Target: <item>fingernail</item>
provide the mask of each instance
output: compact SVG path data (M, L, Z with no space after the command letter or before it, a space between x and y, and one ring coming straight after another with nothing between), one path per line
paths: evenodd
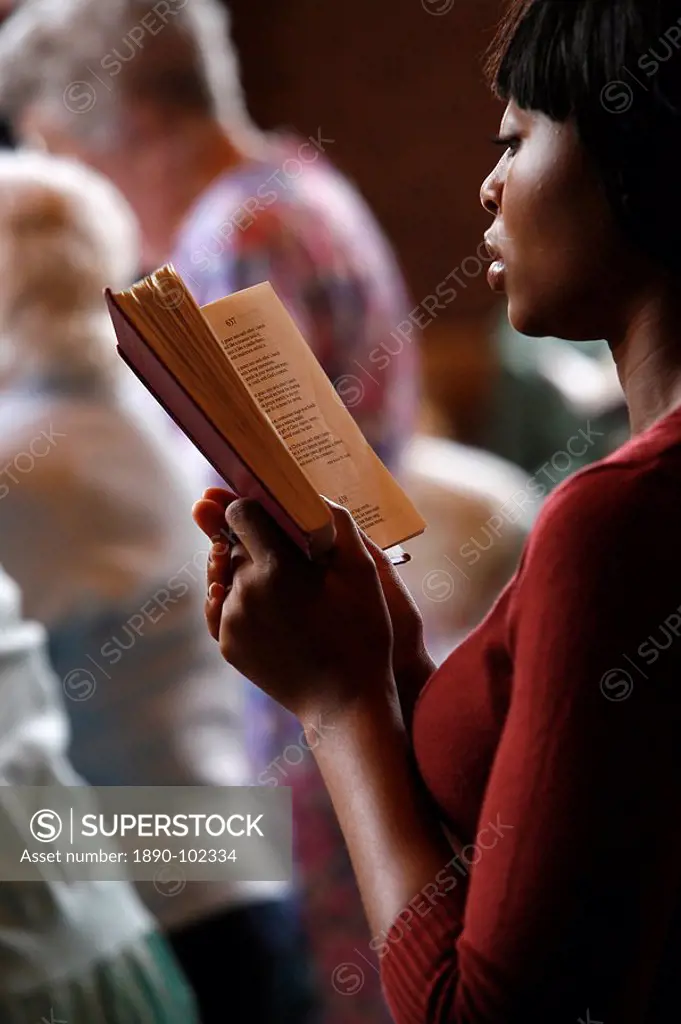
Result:
M218 600L223 596L224 592L224 588L220 583L214 582L209 586L208 596L209 600L214 601Z

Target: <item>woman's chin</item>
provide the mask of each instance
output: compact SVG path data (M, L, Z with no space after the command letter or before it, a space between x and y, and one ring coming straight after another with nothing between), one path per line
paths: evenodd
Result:
M550 308L519 302L517 297L510 293L508 297L508 320L512 327L522 335L534 338L555 338L578 342L584 342L602 339L606 335L598 328L604 326L590 322L590 318L583 315L578 307L571 310L563 306Z
M508 291L508 318L511 325L516 331L526 336L539 338L541 337L554 336L554 332L548 321L552 318L547 318L538 307L519 300L518 296Z

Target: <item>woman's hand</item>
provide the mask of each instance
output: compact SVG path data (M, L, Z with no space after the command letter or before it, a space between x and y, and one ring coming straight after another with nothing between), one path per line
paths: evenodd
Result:
M410 730L414 707L420 693L437 666L428 653L424 642L422 617L417 605L393 564L383 550L362 533L363 543L374 559L390 615L393 634L393 672L406 725Z
M374 561L390 616L393 636L392 666L405 722L410 725L414 705L424 685L436 667L424 646L422 618L414 600L387 555L364 534L360 534L361 540ZM225 542L228 532L225 517L226 509L237 497L224 489L212 488L205 492L204 499L195 506L195 517L198 524L214 542L208 572L208 583L214 596L207 601L206 612L210 631L215 639L219 639L221 613L226 587L231 584L232 562L229 545Z
M394 695L391 622L376 566L347 510L332 505L338 541L323 563L310 562L256 502L236 498L228 492L212 488L194 507L194 520L214 542L209 567L209 595L205 610L211 634L219 641L222 654L235 668L302 720L320 715L332 715L363 697L379 696L391 699ZM225 544L225 524L237 538L237 543Z

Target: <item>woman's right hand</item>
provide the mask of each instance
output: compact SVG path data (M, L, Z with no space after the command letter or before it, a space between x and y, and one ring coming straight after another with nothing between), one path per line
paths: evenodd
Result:
M422 617L417 605L393 564L383 550L372 541L362 531L361 535L365 546L374 559L392 623L393 635L393 671L405 724L410 731L413 712L418 696L437 666L428 653L424 642Z
M362 541L374 560L392 624L393 636L392 659L393 673L405 724L410 730L413 711L421 690L436 668L426 649L424 642L422 617L416 603L387 555L364 532L360 531ZM225 527L220 530L216 521L216 533L213 537L214 545L208 569L208 584L222 587L231 570L230 565L231 559L230 544L225 542ZM223 509L227 497L237 497L217 488L207 490L204 497L213 500ZM217 640L219 615L212 628L213 634Z

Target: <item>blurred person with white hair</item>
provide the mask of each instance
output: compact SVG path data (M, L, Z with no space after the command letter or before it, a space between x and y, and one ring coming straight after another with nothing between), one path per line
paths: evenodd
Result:
M16 134L25 142L78 157L109 176L128 198L142 226L144 269L172 261L201 305L264 280L271 281L374 449L394 472L400 473L402 452L413 432L417 407L419 318L410 318L411 302L393 251L365 201L328 160L334 141L317 125L309 138L262 132L251 120L240 81L239 60L229 32L229 16L221 0L26 0L0 32L0 102L11 114ZM312 757L300 748L298 723L248 684L249 744L261 782L294 786L298 848L315 951L325 977L369 939L358 893L344 845ZM384 1012L377 976L370 975L352 1001L352 1021L381 1020ZM348 1001L327 984L325 1020L348 1024ZM219 483L206 465L205 483Z
M42 1021L98 1024L199 1024L191 993L157 927L128 882L99 882L87 877L89 867L61 864L59 880L36 868L44 877L29 882L3 881L0 885L0 1020L5 1024L38 1024ZM83 785L67 760L68 725L59 684L49 666L44 628L22 617L19 587L0 569L0 834L2 842L23 845L28 817L19 787L49 787L51 793L65 787Z
M207 549L190 518L193 482L184 478L186 466L152 417L146 421L125 397L121 382L129 376L115 353L115 340L101 291L125 287L138 265L137 226L129 207L110 182L81 164L42 153L0 153L0 560L22 588L27 614L47 627L51 659L64 686L72 730L71 758L76 771L93 786L246 786L252 782L244 740L242 679L235 673L225 681L214 645L201 628L204 599L203 571ZM159 918L196 992L203 1020L263 1021L310 1021L304 949L286 883L193 882L169 899L148 883L138 887L148 906Z

